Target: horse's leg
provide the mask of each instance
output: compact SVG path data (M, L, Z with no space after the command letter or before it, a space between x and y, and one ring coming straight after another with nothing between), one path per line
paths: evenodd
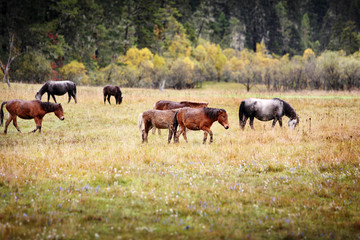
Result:
M244 128L246 124L248 117L245 116L243 121L240 120L240 125L242 130L244 130Z
M172 137L173 133L174 133L173 129L169 128L168 140L168 144L170 144Z
M35 119L34 117L34 120L36 124L36 128L32 131L30 132L34 132L33 133L37 131L38 129L40 134L41 132L41 130L42 118L40 118L36 117Z
M152 126L151 122L147 121L144 123L143 138L143 142L146 141L144 142L148 143L148 133L152 127Z
M282 118L281 117L279 118L278 119L280 127L282 127Z
M6 122L5 125L4 133L6 134L7 133L7 129L9 125L13 119L13 117L10 113L9 116L9 117Z
M48 100L47 100L49 103L50 99L50 93L48 91L47 96L48 94Z
M53 95L52 93L51 95L55 103L57 103L55 97L54 93Z
M69 90L68 95L68 103L69 103L71 99L71 94Z
M106 94L104 94L104 104L106 104Z
M208 132L205 130L204 131L203 144L205 144L207 139Z
M277 117L275 117L272 124L272 127L274 127L276 123L277 119ZM280 122L279 123L280 125Z
M13 124L17 130L17 131L21 133L20 129L18 127L17 123L17 119L16 115L13 119Z
M186 142L187 142L186 132L183 130L186 129L182 126L180 126L180 128L176 134L176 139L175 137L174 142L179 142L179 138L182 133L183 135L183 136Z
M77 98L75 90L72 92L72 95L75 101L75 105L77 102Z
M112 96L108 95L107 99L110 105L111 105L110 98Z
M250 125L253 130L254 130L253 121L254 123L254 117L250 117Z
M181 128L183 136L186 142L187 144L188 142L186 132L186 127L184 126ZM181 135L180 133L179 137Z

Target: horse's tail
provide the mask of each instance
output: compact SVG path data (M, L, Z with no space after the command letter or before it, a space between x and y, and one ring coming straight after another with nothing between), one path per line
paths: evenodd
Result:
M4 105L7 104L7 101L3 101L5 102L2 102L0 110L0 126L4 125L3 124L4 115L3 108Z
M176 136L178 124L177 117L178 111L177 111L174 116L173 126L174 132L174 142L176 142Z
M239 107L239 121L241 126L241 122L244 121L244 117L245 105L245 101L242 101Z
M142 133L143 120L142 116L143 118L143 113L140 113L138 119L138 125L140 133Z
M77 91L76 84L74 82L74 87L73 92L76 97Z

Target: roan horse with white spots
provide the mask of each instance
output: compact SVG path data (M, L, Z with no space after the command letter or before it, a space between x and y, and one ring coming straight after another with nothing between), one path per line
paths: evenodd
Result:
M273 128L278 120L280 127L282 127L282 118L284 115L290 118L288 125L293 130L299 123L299 118L294 109L290 104L278 98L268 99L264 99L248 98L250 99L243 100L240 105L239 110L239 118L240 126L243 130L249 117L250 119L250 125L252 129L254 129L253 122L255 117L256 118L261 121L268 121L273 120L272 126Z
M174 141L177 142L179 141L179 137L182 133L186 143L187 141L186 132L186 128L192 130L203 130L204 132L203 145L207 139L207 135L210 134L210 140L209 144L213 142L213 134L210 129L212 125L217 120L225 129L229 129L228 117L227 113L224 109L201 107L203 108L183 108L178 111L175 115L174 124L175 133L174 134ZM180 129L177 133L177 128L178 124L180 127Z
M27 101L23 100L16 99L2 102L0 110L0 126L2 126L4 117L3 107L5 104L9 115L8 121L7 119L4 132L6 135L8 126L13 120L13 124L18 131L21 132L17 125L17 116L23 119L34 119L36 124L36 128L31 132L36 132L38 129L41 134L42 119L45 115L50 112L54 112L57 117L61 120L64 120L64 116L63 109L61 104L46 102L42 102L38 100Z

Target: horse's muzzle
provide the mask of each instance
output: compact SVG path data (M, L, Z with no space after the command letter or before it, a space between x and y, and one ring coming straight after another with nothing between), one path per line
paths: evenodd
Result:
M229 126L226 126L223 128L228 129L229 129Z
M61 116L60 120L64 120L66 118L62 117Z

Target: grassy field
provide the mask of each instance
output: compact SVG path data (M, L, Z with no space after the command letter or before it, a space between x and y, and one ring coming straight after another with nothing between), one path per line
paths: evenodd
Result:
M57 100L62 103L65 114L65 121L61 121L52 113L44 117L41 134L18 133L11 123L7 135L0 134L0 239L246 239L360 239L360 92L292 92L280 93L255 91L248 94L237 84L218 84L206 83L202 89L178 91L170 90L122 89L124 99L121 105L103 105L102 87L78 87L78 104L67 104L67 96L58 96ZM167 144L167 131L162 130L162 136L149 134L149 144L142 144L137 122L139 113L152 108L154 103L159 99L180 100L191 100L209 102L209 106L227 109L231 129L227 130L215 122L212 128L214 135L214 144L202 144L203 132L188 132L189 143L185 143L181 136L179 144ZM254 121L255 132L247 125L244 131L240 130L238 120L238 108L241 101L247 97L282 98L292 105L300 116L300 126L293 131L287 128L287 117L283 119L285 127L281 129L278 125L272 130L270 122ZM31 100L41 85L12 84L11 89L1 82L0 87L0 102L16 98ZM24 133L35 128L34 120L20 120L17 124Z

